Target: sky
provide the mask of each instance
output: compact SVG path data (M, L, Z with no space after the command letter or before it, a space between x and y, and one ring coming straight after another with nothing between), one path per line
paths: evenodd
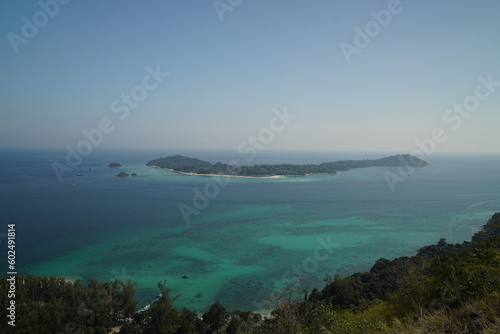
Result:
M78 147L85 140L94 146L127 148L240 149L253 146L261 149L355 151L394 151L405 153L415 151L500 153L500 42L500 2L496 0L382 0L350 1L318 0L188 0L102 1L52 0L30 1L5 0L0 3L0 95L0 147Z

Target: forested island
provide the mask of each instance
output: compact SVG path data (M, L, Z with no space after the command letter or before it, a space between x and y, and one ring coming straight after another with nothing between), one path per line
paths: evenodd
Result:
M500 333L500 212L494 214L487 224L467 242L449 245L444 238L436 244L421 248L414 256L378 260L368 272L359 272L346 277L326 275L324 289L292 291L270 305L267 316L249 311L228 310L217 301L201 315L182 307L182 297L172 296L166 282L158 283L159 295L148 309L138 312L135 297L136 283L117 281L102 283L94 280L70 282L62 278L31 276L0 277L1 333L61 333L108 334L112 328L122 334L205 334L220 333L235 334L280 333L309 334L373 334L384 333L399 334L422 333ZM15 290L15 305L10 303L13 286ZM12 320L12 309L14 309L15 327L7 322Z
M157 159L149 161L146 166L157 167L171 170L175 172L188 174L250 177L302 176L312 174L334 174L340 171L371 167L395 167L402 166L423 167L429 165L426 161L410 155L406 154L404 155L395 155L377 159L349 160L330 162L326 162L319 164L269 164L248 166L240 165L231 165L218 162L214 164L198 159L177 155Z

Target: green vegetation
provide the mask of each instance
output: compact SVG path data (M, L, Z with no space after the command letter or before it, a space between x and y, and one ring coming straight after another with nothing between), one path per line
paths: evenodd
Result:
M407 166L420 167L427 166L427 162L413 156L407 154L391 156L379 159L351 160L322 163L318 165L310 164L303 165L289 164L241 166L224 164L219 162L214 164L201 160L178 155L157 159L150 161L145 165L169 169L178 172L186 173L240 176L251 176L255 177L272 176L303 176L309 174L334 174L338 171L344 171L354 169L370 167L390 167Z
M135 284L131 282L120 282L98 283L92 279L86 286L77 281L73 283L54 277L49 278L32 276L16 277L16 326L15 330L4 321L0 322L0 333L108 333L113 326L121 325L120 334L240 333L295 333L357 334L374 333L500 333L500 213L495 213L481 231L475 234L471 241L460 244L449 244L442 238L437 244L421 248L415 256L397 258L393 260L379 259L369 272L356 273L347 277L325 277L326 286L320 291L316 289L296 300L291 293L267 319L256 313L237 311L230 312L216 301L202 317L185 308L181 311L173 305L179 301L179 296L171 297L171 291L164 282L157 284L161 295L147 310L136 313ZM6 319L9 300L7 296L9 287L8 278L0 278L2 318Z
M23 277L15 275L15 307L16 315L15 328L7 324L7 308L12 299L8 297L10 284L4 276L0 280L0 293L2 312L1 311L0 333L107 333L112 326L122 322L134 315L136 309L135 290L136 283L130 282L122 282L118 281L101 283L91 279L86 286L77 281L73 283L62 278L50 277L41 277L30 275Z

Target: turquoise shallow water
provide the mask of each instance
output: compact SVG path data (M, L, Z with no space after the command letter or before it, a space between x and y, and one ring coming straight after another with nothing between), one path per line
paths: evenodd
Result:
M65 153L60 150L2 150L1 176L4 222L16 221L18 232L18 269L21 274L57 275L72 278L108 280L115 279L131 279L138 282L138 296L142 305L157 294L156 284L163 280L182 297L178 305L200 312L217 300L230 309L262 309L268 307L273 300L288 288L296 289L321 287L324 274L345 274L368 269L380 257L392 258L412 254L419 248L445 238L450 242L461 242L468 239L496 211L500 211L500 156L469 156L447 155L430 157L430 166L419 169L391 192L384 178L384 171L396 172L396 168L369 168L329 175L314 175L298 178L276 179L232 179L224 189L217 188L215 178L173 174L143 166L148 160L177 152L208 160L226 162L236 157L232 152L108 151L95 152L59 184L49 164L54 160L62 161ZM386 154L307 152L263 152L256 163L313 163L350 158L380 157ZM197 189L203 192L205 186L214 193L213 198L186 224L178 208L180 204L192 206ZM113 176L120 171L137 172L141 177L121 179ZM122 169L110 169L104 166L115 161L122 163Z

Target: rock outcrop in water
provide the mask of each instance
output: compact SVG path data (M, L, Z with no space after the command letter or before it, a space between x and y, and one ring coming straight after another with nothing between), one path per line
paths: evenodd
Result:
M120 177L130 177L128 176L136 177L139 175L135 173L130 174L123 172L121 172L115 176Z

